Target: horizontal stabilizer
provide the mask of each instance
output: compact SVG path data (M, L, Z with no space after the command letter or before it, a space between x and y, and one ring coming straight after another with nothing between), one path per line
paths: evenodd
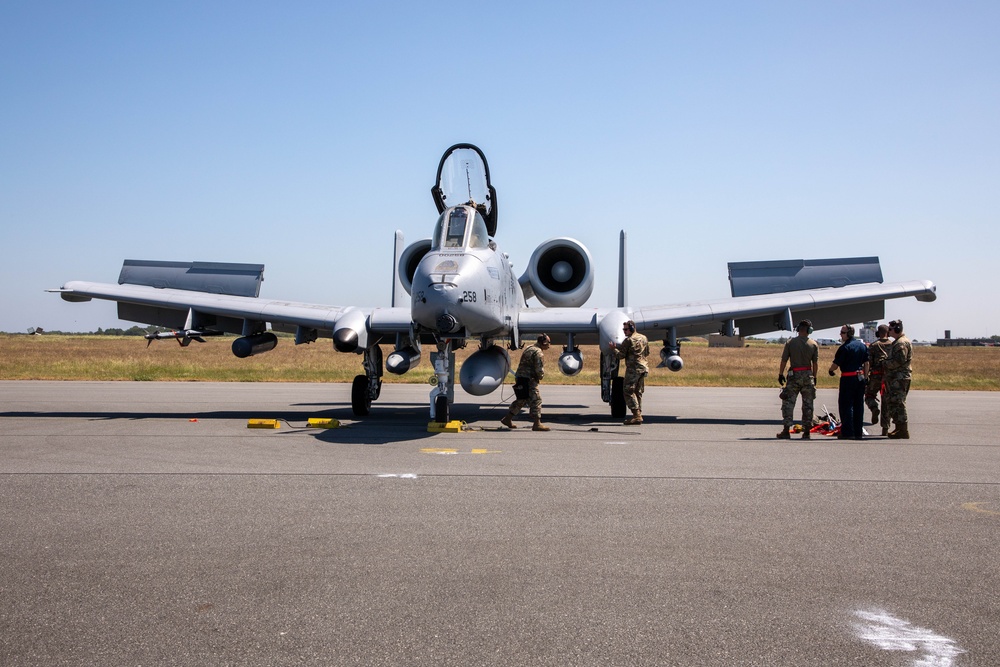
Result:
M836 287L866 283L881 283L883 279L878 257L788 260L753 262L737 262L728 264L732 296L737 297L780 293L803 290Z
M208 262L182 262L131 260L125 260L118 280L119 284L137 285L235 296L258 297L263 275L264 265L254 264Z

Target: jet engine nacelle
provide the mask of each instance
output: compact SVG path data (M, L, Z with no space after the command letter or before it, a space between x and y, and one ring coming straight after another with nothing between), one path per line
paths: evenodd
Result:
M400 256L398 267L399 280L407 294L411 294L412 280L418 265L423 258L430 250L432 243L431 239L422 239L406 247Z
M239 358L247 358L254 355L269 351L275 348L278 342L277 336L270 332L266 332L261 334L242 337L235 339L232 345L232 351L235 356Z
M682 369L684 364L682 358L676 354L672 354L665 348L660 351L661 362L663 366L674 372L678 372Z
M401 375L418 366L421 360L421 351L411 346L396 349L386 358L386 370L394 374Z
M593 290L594 277L590 252L579 242L571 238L561 237L548 240L539 246L531 256L525 273L519 280L526 297L535 296L545 307L580 307L587 301Z
M502 384L510 369L510 358L506 349L494 345L484 350L479 350L470 355L462 365L460 371L460 384L466 392L475 396L482 396L494 391Z
M578 348L570 351L566 350L561 354L558 360L558 367L562 374L569 376L573 376L579 373L583 367L583 357L582 353Z

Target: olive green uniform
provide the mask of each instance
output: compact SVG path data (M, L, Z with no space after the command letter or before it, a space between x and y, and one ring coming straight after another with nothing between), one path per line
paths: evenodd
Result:
M888 429L890 417L886 399L883 395L885 391L885 365L892 343L888 338L880 338L868 345L870 370L865 393L865 401L867 406L873 413L880 410L880 399L881 401L880 424L883 429Z
M644 335L634 332L625 338L621 345L617 347L617 356L625 361L625 371L623 388L626 405L633 413L641 412L642 395L644 391L644 379L649 372L648 361L649 349L648 340Z
M810 338L797 336L787 341L783 350L781 362L783 366L790 362L790 367L785 385L779 395L782 400L781 409L784 429L789 429L793 424L793 415L797 397L802 394L802 416L803 428L807 430L812 427L816 390L813 369L818 362L818 344Z
M911 381L912 344L905 334L901 334L892 344L888 357L885 363L886 375L886 393L885 402L889 417L895 424L897 429L906 427L908 420L905 403Z
M522 399L518 398L513 401L509 409L510 417L516 416L526 404L529 408L529 414L536 419L540 419L541 415L542 401L539 389L539 383L544 375L544 362L543 351L536 345L531 345L525 349L521 356L515 377L526 380L528 384L529 394L528 398Z

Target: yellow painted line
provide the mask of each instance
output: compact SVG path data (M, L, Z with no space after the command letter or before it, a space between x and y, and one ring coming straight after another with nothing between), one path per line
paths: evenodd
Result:
M990 504L986 502L971 502L962 504L962 508L969 511L986 514L1000 516L1000 511L990 510L992 509L986 509L980 506Z
M421 453L431 454L454 455L466 452L461 452L457 449L447 448L421 448ZM473 449L467 453L476 454L486 454L503 453L499 450L478 449Z

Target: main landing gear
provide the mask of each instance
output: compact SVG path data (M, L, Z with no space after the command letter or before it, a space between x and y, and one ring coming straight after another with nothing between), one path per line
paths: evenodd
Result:
M627 411L624 394L624 378L618 376L620 361L616 354L601 351L601 377L602 399L610 405L612 418L619 419L625 417Z
M375 344L365 349L363 361L364 375L359 375L354 378L352 386L352 411L355 416L365 416L369 414L372 401L377 400L380 394L382 383L382 352L380 346Z

